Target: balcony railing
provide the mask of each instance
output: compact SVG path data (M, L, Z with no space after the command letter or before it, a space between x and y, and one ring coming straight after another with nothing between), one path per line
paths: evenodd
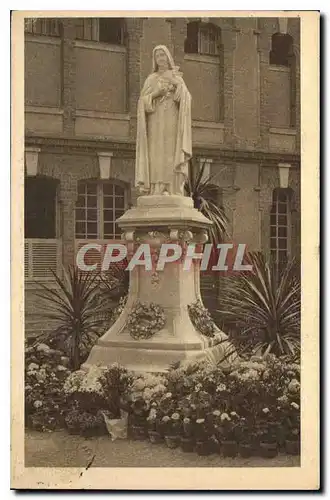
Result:
M60 239L25 239L24 254L24 275L26 280L49 280L53 279L51 269L60 275L62 262L62 243Z

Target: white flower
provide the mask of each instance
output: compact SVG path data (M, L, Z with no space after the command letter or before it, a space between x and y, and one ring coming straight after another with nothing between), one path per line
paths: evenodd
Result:
M262 412L265 414L268 414L270 412L269 408L265 407L267 408L263 408Z
M36 377L39 382L41 382L45 380L46 376L47 376L45 371L40 370L39 372L36 372Z
M122 368L120 364L117 362L113 362L110 366L109 368L112 369L120 369Z
M40 352L42 351L46 352L50 351L50 347L48 345L44 344L43 345L42 343L37 346L36 350Z
M202 388L202 384L200 383L198 383L195 387L195 392L199 392Z
M162 418L163 423L164 422L168 422L170 419L170 417L166 415Z
M155 419L157 415L157 411L153 408L152 408L149 413L149 417L152 419Z
M202 419L198 419L197 418L196 423L200 424L205 422L205 419L201 418Z
M174 420L179 420L180 418L180 417L179 413L176 412L172 414L171 418Z
M67 371L67 368L66 367L62 365L58 365L57 368L58 371Z
M141 399L142 396L140 392L132 392L131 394L131 398L132 402L134 402L140 399Z
M238 414L234 411L233 411L229 413L231 414L229 415L236 417L238 417Z
M172 398L172 393L171 392L167 392L165 395L165 398L170 399L168 398Z
M28 371L32 371L39 370L39 365L35 363L30 363L28 367Z
M222 392L227 390L227 388L225 384L221 383L217 386L216 391L217 392Z
M133 390L143 391L145 389L146 385L145 381L141 378L138 378L133 382L132 387Z
M158 383L160 384L158 384L154 387L154 391L155 393L159 393L161 394L165 392L166 390L166 389L165 385Z
M225 420L229 421L231 420L228 414L226 413L222 413L220 417L221 421L225 421Z
M277 401L281 403L287 403L288 401L288 397L285 395L282 396L277 398Z
M33 405L36 409L41 407L43 405L42 401L36 400L38 401L35 401Z
M219 415L220 417L221 413L219 410L214 410L213 413L213 415L218 417Z
M249 361L243 362L242 362L239 367L246 368L258 371L264 371L266 368L265 364L260 362Z
M190 418L186 417L183 419L183 423L185 424L189 424L190 422Z
M288 386L288 391L291 393L295 393L299 392L300 386L300 384L298 380L296 379L292 379Z
M299 410L299 405L296 403L295 402L291 402L291 405L294 409Z

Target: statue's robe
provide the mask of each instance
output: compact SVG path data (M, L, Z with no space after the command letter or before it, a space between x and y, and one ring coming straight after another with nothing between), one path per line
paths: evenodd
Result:
M173 91L164 96L152 99L151 94L160 86L166 75L154 72L146 79L138 102L137 119L137 131L135 185L147 191L154 185L158 183L164 184L171 194L183 194L178 192L176 177L179 174L187 175L188 161L192 155L191 124L191 96L182 78L176 75L178 85ZM169 69L167 73L173 71Z

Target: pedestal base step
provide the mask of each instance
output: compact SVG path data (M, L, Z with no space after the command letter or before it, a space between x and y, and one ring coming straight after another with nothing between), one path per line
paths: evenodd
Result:
M82 368L88 369L90 365L108 366L114 363L118 363L131 371L140 372L165 373L175 364L183 362L196 361L204 359L206 363L217 364L228 364L234 362L238 355L230 342L227 341L209 348L197 350L183 350L155 349L140 348L136 347L132 348L119 346L104 346L95 345L92 350L88 359Z

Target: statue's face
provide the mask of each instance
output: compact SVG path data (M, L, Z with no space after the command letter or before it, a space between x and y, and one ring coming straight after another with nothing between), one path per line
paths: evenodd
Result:
M168 59L166 54L162 49L158 49L155 53L155 58L156 64L160 69L164 69L168 68L169 64L168 63Z

